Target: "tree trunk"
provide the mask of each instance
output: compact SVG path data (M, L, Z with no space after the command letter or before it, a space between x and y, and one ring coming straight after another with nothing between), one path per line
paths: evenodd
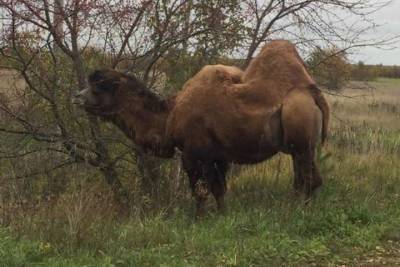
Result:
M124 188L120 180L116 171L113 167L109 166L105 166L100 168L106 182L110 187L113 193L113 196L115 201L118 205L123 213L127 213L129 212L130 202L129 194L128 193Z
M114 167L110 158L108 149L104 140L102 140L100 135L101 131L96 119L92 116L88 116L92 137L95 144L96 149L98 157L96 158L97 163L95 167L98 167L102 173L106 182L110 187L113 193L115 202L120 206L122 212L127 213L129 209L130 198L128 193L123 186Z
M143 193L149 195L154 201L158 197L160 189L160 183L161 171L160 167L161 163L161 160L152 156L147 155L141 152L136 152L137 160L137 166L139 171L141 175L141 186Z
M62 13L64 4L64 0L54 0L54 7L55 7L54 11L53 24L55 27L55 32L58 37L58 38L62 38L63 34L63 17ZM60 48L57 44L57 42L54 42L54 49L56 53L61 52L61 50Z

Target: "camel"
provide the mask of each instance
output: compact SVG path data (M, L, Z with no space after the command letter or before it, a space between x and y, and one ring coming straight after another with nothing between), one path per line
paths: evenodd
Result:
M76 97L88 113L98 116L115 124L135 143L145 151L159 157L172 157L176 148L182 151L182 162L189 179L191 189L196 202L196 214L201 215L204 211L204 203L210 192L214 196L219 210L224 211L224 195L226 191L226 181L225 177L229 163L244 164L259 163L280 152L290 154L293 160L294 178L293 186L296 192L303 192L308 200L318 187L322 185L322 180L315 162L315 150L319 142L323 143L327 136L329 116L329 107L321 92L307 71L304 64L292 43L282 40L276 40L266 44L261 51L251 62L244 72L236 67L220 65L207 65L184 84L183 88L177 95L164 100L152 92L140 81L133 76L124 74L113 70L97 70L89 76L89 88L80 92Z

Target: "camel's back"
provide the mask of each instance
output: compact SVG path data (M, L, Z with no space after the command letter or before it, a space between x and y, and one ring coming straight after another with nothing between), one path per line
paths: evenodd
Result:
M277 40L269 43L264 46L259 54L251 62L244 74L243 79L244 83L252 81L254 82L259 81L260 85L266 80L273 80L278 84L281 91L288 91L293 87L306 87L315 83L307 71L304 63L293 44L288 41L282 40Z

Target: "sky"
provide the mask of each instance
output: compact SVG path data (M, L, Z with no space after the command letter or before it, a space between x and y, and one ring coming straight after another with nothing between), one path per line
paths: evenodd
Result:
M390 50L385 50L371 47L361 48L357 50L353 51L355 53L350 56L350 60L353 62L363 61L367 64L399 65L400 65L400 38L394 43L395 48ZM375 22L382 26L375 32L370 33L371 37L374 38L387 34L390 35L400 35L400 0L393 0L391 4L378 11L371 16L374 18Z

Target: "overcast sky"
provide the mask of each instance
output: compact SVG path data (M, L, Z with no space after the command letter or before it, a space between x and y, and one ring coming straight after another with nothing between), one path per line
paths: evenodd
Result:
M379 64L381 63L385 65L400 65L400 40L399 38L395 44L396 48L392 50L385 50L374 48L364 48L354 51L353 50L354 54L350 56L351 61L356 62L361 60L368 64ZM378 11L373 16L375 22L382 26L378 30L376 33L371 33L371 37L372 36L376 38L376 36L381 36L385 34L398 35L400 36L400 0L394 0L391 4Z

